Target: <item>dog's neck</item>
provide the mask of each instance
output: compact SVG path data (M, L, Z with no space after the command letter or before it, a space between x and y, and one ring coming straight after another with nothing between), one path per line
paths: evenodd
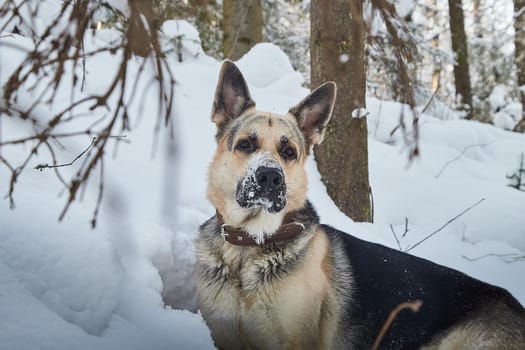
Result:
M318 223L318 217L311 204L307 201L302 209L287 213L288 214L278 216L278 220L276 227L269 232L260 230L256 222L262 218L251 217L255 223L249 224L249 222L245 223L242 227L233 225L224 219L223 215L217 211L218 229L224 240L234 245L247 246L260 246L294 239L307 229L313 224ZM273 215L268 213L258 213L262 214Z

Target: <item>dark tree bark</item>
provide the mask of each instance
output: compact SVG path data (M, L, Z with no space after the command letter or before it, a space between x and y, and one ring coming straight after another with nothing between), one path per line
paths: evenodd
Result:
M468 112L466 119L472 119L472 100L470 79L468 58L467 41L464 25L464 18L462 6L462 0L448 0L449 6L450 26L452 45L452 49L456 56L456 61L454 67L454 74L456 93L456 97L459 97L463 109Z
M337 0L331 1L311 0L311 36L310 41L311 63L311 82L313 88L328 80L336 81L338 92L333 116L327 128L324 142L315 148L315 154L319 169L328 192L338 207L355 221L372 221L371 214L369 180L368 172L367 125L366 117L352 118L352 111L359 108L365 108L365 26L363 18L363 2L358 0Z
M262 41L262 29L263 21L261 0L223 0L223 53L225 58L236 60L243 56L252 47L257 43Z
M152 50L152 39L150 35L152 32L156 30L154 23L153 4L153 0L129 0L130 17L129 18L127 34L128 41L132 52L136 55L146 57Z
M515 45L515 63L517 70L517 81L520 93L520 97L523 110L521 120L513 130L521 132L525 131L525 58L525 0L514 0L514 11L515 15L514 19L515 37L514 41Z

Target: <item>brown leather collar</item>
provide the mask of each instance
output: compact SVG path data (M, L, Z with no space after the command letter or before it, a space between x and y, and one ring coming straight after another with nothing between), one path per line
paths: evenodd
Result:
M266 239L262 244L258 244L252 236L248 232L230 225L225 224L221 215L217 211L218 222L221 228L221 235L223 239L231 244L241 246L262 246L295 238L305 230L304 224L293 220L293 215L286 215L283 220L283 223L276 232Z

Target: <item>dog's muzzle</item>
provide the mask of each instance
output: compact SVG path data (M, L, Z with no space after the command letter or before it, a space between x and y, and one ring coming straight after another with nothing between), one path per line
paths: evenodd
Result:
M246 208L255 207L262 207L272 213L278 212L284 208L286 204L286 186L283 172L280 167L259 166L253 173L249 174L238 183L236 196L239 206Z

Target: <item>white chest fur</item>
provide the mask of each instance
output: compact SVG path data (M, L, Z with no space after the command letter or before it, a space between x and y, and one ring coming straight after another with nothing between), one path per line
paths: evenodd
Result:
M327 303L335 303L335 298L328 280L328 242L324 235L315 234L304 241L291 247L284 247L280 249L265 250L257 247L236 247L226 243L218 247L201 240L197 243L198 251L198 277L197 286L199 306L217 345L222 348L235 349L256 348L261 349L328 348L333 336L334 322L338 321L331 311L328 318L326 311Z

